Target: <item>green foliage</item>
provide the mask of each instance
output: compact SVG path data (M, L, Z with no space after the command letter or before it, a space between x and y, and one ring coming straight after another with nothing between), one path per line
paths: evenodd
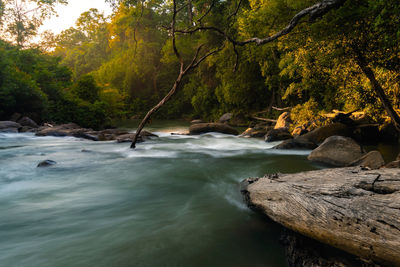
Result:
M85 75L80 78L72 88L71 91L74 95L84 101L86 101L90 103L93 103L99 100L99 95L100 89L97 85L93 76L91 75Z
M177 118L190 116L213 120L226 112L246 115L275 106L291 106L298 121L303 122L318 115L320 111L338 109L347 111L362 110L376 114L375 119L384 114L382 106L368 80L357 64L357 53L361 52L396 109L400 107L400 5L397 0L356 0L347 2L342 7L332 10L318 20L308 23L307 17L288 35L269 44L260 46L252 45L232 47L225 37L213 31L202 30L187 34L177 33L176 43L185 65L191 61L198 47L202 46L200 56L211 50L223 47L220 52L212 55L184 78L176 96L156 115L160 118ZM1 107L3 116L24 107L15 105L16 92L26 90L26 96L31 96L32 102L25 105L25 109L43 114L42 118L62 122L74 121L88 127L100 127L115 118L141 117L170 90L179 72L179 62L173 50L168 26L171 22L171 1L153 0L148 1L124 0L110 0L114 5L114 13L109 19L94 8L82 14L74 26L55 37L55 46L51 57L34 50L23 50L10 47L2 49L1 84L8 82L15 91L1 87L1 96L8 104ZM187 29L194 25L215 26L224 31L233 39L242 40L249 38L270 36L285 27L298 11L315 3L315 1L253 0L241 1L241 7L237 10L238 1L191 0L191 13L185 0L176 2L182 8L176 19L176 29ZM211 5L213 9L203 17Z
M291 117L294 122L295 125L302 125L308 122L313 121L319 118L320 109L319 105L314 99L310 99L310 100L303 104L296 105L291 111Z

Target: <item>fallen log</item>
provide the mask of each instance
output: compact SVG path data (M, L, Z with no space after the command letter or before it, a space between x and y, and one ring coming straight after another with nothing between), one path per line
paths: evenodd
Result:
M380 263L391 266L400 266L400 169L382 169L371 171L365 171L358 167L351 168L329 169L294 174L272 175L261 178L250 178L242 182L242 192L249 207L263 213L273 220L294 231L350 253L366 260Z

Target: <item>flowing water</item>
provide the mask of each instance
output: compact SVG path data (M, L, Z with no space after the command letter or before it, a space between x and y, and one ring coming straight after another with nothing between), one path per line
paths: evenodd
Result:
M277 172L293 172L315 169L306 159L307 152L268 150L272 145L256 139L248 139L218 134L207 134L199 136L173 136L167 133L178 129L158 129L159 138L138 145L136 150L129 149L129 144L118 144L114 142L94 142L73 138L36 137L31 134L0 134L0 266L286 266L283 249L278 241L280 228L251 212L243 202L239 190L239 182L246 178ZM57 164L47 168L35 168L39 162L47 159L55 160Z

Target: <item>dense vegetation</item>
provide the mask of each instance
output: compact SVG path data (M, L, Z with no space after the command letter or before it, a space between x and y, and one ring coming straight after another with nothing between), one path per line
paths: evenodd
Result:
M374 86L373 79L384 91L384 95L395 109L400 109L400 3L396 0L365 0L345 1L341 6L315 18L306 18L289 34L264 46L255 44L239 45L231 40L245 40L252 37L265 37L274 34L286 26L295 14L317 2L313 0L294 1L274 0L223 1L199 0L185 1L177 1L178 7L183 7L177 15L177 46L185 62L190 62L198 46L203 45L202 54L215 49L220 51L209 57L186 77L177 95L156 115L161 118L193 118L214 119L226 112L232 112L244 120L251 114L265 110L265 116L273 116L271 106L292 106L298 123L333 109L349 111L358 110L367 112L376 120L381 122L386 119L384 100ZM59 35L49 38L35 49L24 44L24 39L3 26L3 31L15 37L13 44L2 40L0 48L0 116L3 120L14 112L27 113L45 120L60 122L74 121L88 127L102 127L115 118L140 117L169 91L179 71L179 63L173 51L170 30L172 13L170 0L132 1L110 1L114 6L114 14L108 19L95 9L83 13L74 27L66 30ZM7 22L5 12L2 19ZM219 32L210 28L218 27Z

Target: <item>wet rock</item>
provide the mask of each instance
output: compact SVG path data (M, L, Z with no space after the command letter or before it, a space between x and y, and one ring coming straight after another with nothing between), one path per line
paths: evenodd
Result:
M316 145L316 144L305 139L293 138L295 139L289 139L284 141L280 144L272 148L275 149L291 149L310 150L314 149L319 146Z
M278 129L273 129L267 132L267 133L265 136L265 141L267 142L280 141L289 139L293 138L291 134L289 133L287 128L280 128Z
M18 123L11 121L0 121L0 132L9 133L17 133L19 128L23 127Z
M232 119L233 115L232 113L226 113L220 117L219 122L220 123L226 123Z
M39 127L36 122L31 119L30 118L25 116L18 120L18 122L20 125L29 127L33 128L37 128Z
M329 169L293 174L281 174L277 177L252 178L244 181L241 190L249 207L267 216L274 221L298 233L343 250L351 254L356 255L370 262L375 262L390 266L400 266L400 255L398 251L400 244L400 223L399 219L400 197L400 169L383 169L368 171L364 171L357 167Z
M132 142L135 136L135 133L128 133L130 134L126 134L118 136L116 139L118 143L125 143ZM140 135L138 138L137 143L145 142L144 141L144 140L143 136Z
M290 112L285 112L280 115L274 128L274 129L278 129L283 128L289 129L290 125L291 125L292 121L290 117Z
M308 157L309 160L316 162L328 164L333 166L342 167L347 166L353 162L359 159L363 156L363 152L361 146L352 139L347 137L339 136L331 136L324 141L321 145L311 152L311 153Z
M153 137L158 138L159 136L155 134L145 130L143 130L140 132L140 136L145 137L149 137L149 138Z
M45 160L41 162L37 165L38 168L47 167L57 164L58 163L52 160Z
M220 123L198 123L200 124L195 124L190 126L189 131L190 135L196 135L211 132L216 132L225 134L238 135L238 131L234 128L226 124Z
M364 155L360 158L354 161L347 166L357 166L366 167L372 169L378 169L385 165L384 159L379 151L372 151Z
M272 129L262 128L264 129L249 128L243 132L240 136L242 137L249 138L259 138L264 137L267 133L267 132L271 130Z
M78 132L72 135L75 137L80 138L81 138L93 141L99 141L99 140L98 136L90 134L83 132Z

